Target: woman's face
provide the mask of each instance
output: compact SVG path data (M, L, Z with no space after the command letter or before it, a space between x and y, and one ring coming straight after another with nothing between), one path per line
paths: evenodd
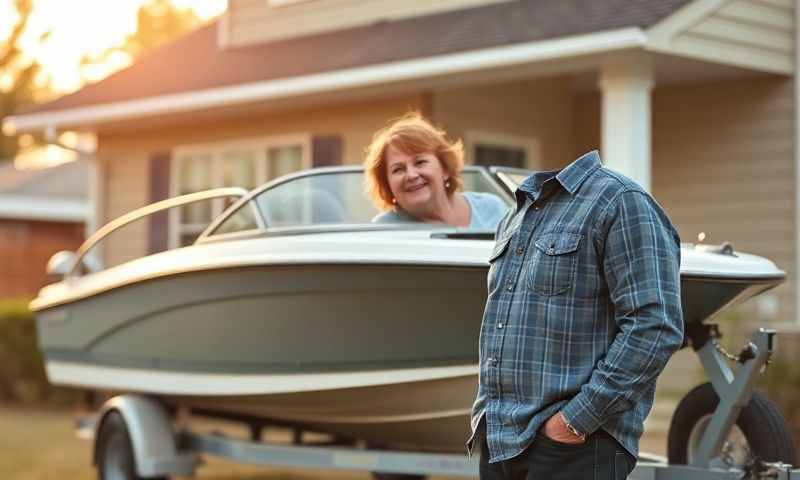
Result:
M434 153L406 154L389 144L386 153L386 160L387 176L392 193L401 208L413 215L431 210L436 207L437 201L446 199L447 195L444 183L449 176Z

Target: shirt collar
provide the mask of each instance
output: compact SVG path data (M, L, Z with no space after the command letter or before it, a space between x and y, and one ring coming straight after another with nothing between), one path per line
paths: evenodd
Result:
M599 154L597 150L593 150L580 157L559 172L555 177L570 194L575 194L583 182L596 170L602 166Z
M536 197L545 183L555 178L570 194L574 194L579 188L582 183L596 170L602 166L598 152L595 150L585 154L574 161L566 167L559 171L547 171L537 172L525 179L519 186L517 192L523 192ZM518 199L523 198L518 196Z

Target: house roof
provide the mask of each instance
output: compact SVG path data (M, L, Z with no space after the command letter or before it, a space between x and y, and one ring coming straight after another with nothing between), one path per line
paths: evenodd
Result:
M0 218L72 222L82 222L86 220L88 211L88 163L82 159L47 168L37 169L17 169L11 161L0 165Z
M23 114L39 113L245 84L448 54L498 47L631 27L648 28L692 0L519 0L509 2L390 22L237 48L220 49L217 43L217 23L212 23L150 53L131 66L97 83L54 101L31 108Z
M77 160L46 168L32 169L19 169L11 162L0 165L0 194L5 194L39 196L46 196L85 200L87 196L88 182L88 166L86 160Z

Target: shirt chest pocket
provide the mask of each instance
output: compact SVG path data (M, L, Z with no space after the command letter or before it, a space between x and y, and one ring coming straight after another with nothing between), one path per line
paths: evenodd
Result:
M553 232L539 235L534 243L535 248L533 257L529 263L527 274L528 287L537 293L550 296L562 294L570 290L574 283L580 245L583 235L573 233Z

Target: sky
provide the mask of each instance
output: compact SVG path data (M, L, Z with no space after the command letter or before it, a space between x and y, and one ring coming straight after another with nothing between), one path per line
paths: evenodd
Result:
M81 57L85 54L97 54L114 45L122 43L125 37L136 30L136 10L147 0L34 0L34 11L31 18L30 30L25 37L22 44L28 55L39 60L51 77L54 90L59 93L67 93L80 87L82 82L79 67ZM227 0L171 0L175 6L192 8L202 19L209 19L222 13L226 6ZM90 76L89 80L98 80L115 70L128 65L130 61L126 54L119 53L106 64L84 72ZM7 37L12 26L13 0L0 0L0 39ZM49 29L51 33L46 43L40 47L36 47L38 36ZM6 79L0 71L0 88Z

